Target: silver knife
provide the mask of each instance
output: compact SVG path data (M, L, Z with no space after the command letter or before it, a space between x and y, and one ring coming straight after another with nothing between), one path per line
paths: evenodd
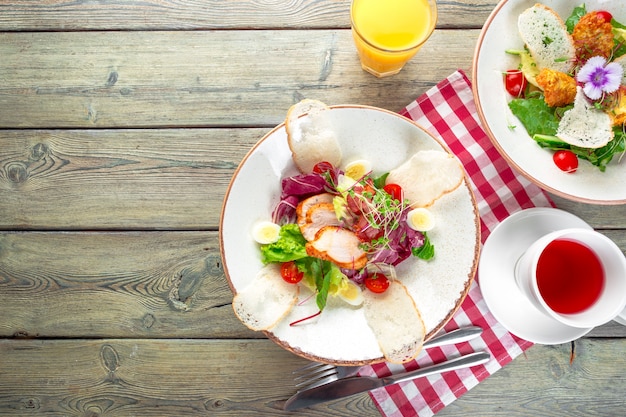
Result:
M418 369L414 371L399 374L381 378L371 377L360 377L356 376L342 379L317 387L301 391L297 393L287 400L284 406L284 410L294 410L315 405L321 403L338 399L379 388L389 385L447 371L455 370L486 363L491 357L489 353L483 351L469 354L434 365Z

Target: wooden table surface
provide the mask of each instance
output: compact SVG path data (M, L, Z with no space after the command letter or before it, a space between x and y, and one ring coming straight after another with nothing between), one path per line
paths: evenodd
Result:
M441 1L438 28L421 52L397 76L379 80L361 70L349 32L349 0L197 1L184 0L26 1L3 0L0 9L0 416L274 416L286 414L280 407L294 390L289 372L307 362L244 327L234 316L219 253L218 226L222 199L233 172L251 146L283 119L289 106L303 98L316 98L330 104L353 103L371 105L397 111L458 68L469 74L477 37L496 0ZM570 344L534 347L441 412L440 416L615 416L624 414L626 329L613 322ZM554 197L557 206L581 217L626 249L626 207L585 205ZM367 393L293 414L307 416L379 416Z

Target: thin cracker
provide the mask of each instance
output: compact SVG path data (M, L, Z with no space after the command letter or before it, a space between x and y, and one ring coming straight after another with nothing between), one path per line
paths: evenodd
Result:
M363 305L365 317L376 338L386 360L392 363L405 363L415 358L421 350L426 333L425 325L415 302L405 286L398 281L393 280L386 291L380 294L364 291L364 301Z
M258 331L271 329L290 312L299 297L299 286L286 282L280 277L280 264L269 264L260 270L256 277L245 287L234 296L232 305L235 313L242 323L252 330Z

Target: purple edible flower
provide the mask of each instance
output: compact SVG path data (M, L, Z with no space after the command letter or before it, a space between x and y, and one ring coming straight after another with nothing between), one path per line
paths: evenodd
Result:
M583 90L588 98L592 100L600 99L604 93L614 93L620 86L623 73L623 69L621 65L617 63L608 63L604 57L600 56L595 56L587 60L585 64L579 71L576 78L579 83L584 83Z

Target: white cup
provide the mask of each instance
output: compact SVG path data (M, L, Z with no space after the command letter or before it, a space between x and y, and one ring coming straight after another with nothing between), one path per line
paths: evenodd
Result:
M606 323L612 320L626 308L626 259L618 246L611 240L598 232L588 229L565 229L550 233L536 240L519 259L515 267L515 278L518 286L524 295L541 311L568 326L579 328L592 328ZM599 262L604 279L602 285L596 287L598 295L594 297L593 285L588 285L587 274L567 274L570 276L585 277L585 285L575 285L574 280L568 281L569 285L549 296L545 288L548 279L558 280L559 274L544 274L547 259L554 250L556 240L560 241L557 245L562 244L563 240L586 247L592 251ZM593 262L582 262L583 256L575 256L566 251L562 261L569 262L567 266L579 271L588 265L593 265ZM587 298L587 307L579 311L562 312L568 309L561 306L582 298ZM543 265L538 284L537 272L540 258ZM556 312L555 301L561 305ZM544 289L543 295L540 286ZM558 297L553 296L558 292ZM550 248L546 250L550 243Z

